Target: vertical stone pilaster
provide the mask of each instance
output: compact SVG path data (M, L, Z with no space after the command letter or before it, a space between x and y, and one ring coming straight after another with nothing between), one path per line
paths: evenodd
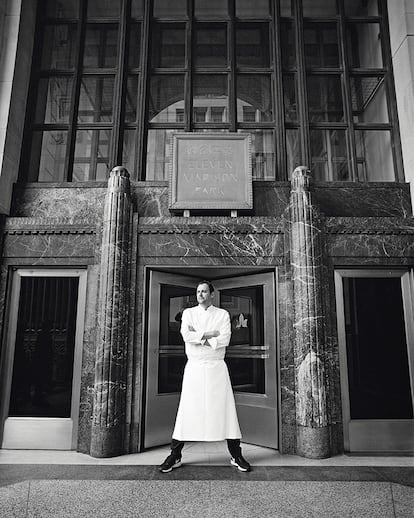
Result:
M115 167L110 174L104 212L98 312L98 330L95 365L94 400L90 455L97 457L108 457L123 454L123 439L125 431L126 410L125 406L126 390L126 379L128 304L128 254L130 234L130 217L131 207L129 173L122 167Z
M330 455L330 432L328 422L326 374L324 366L325 350L325 318L322 300L322 280L323 258L321 232L322 225L318 211L312 204L310 188L310 174L306 167L299 167L293 172L289 211L290 223L290 251L293 287L294 309L294 331L295 341L294 346L295 368L297 440L297 453L303 456L315 458L322 458Z

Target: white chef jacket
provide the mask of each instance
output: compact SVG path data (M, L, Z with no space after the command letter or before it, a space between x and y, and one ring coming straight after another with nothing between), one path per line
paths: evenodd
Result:
M174 430L172 438L183 441L216 441L241 438L234 397L227 366L224 360L225 352L230 340L231 334L230 317L226 310L211 305L206 309L200 306L185 309L182 315L181 333L185 342L185 349L188 360L184 372L181 396ZM220 336L208 339L209 346L202 338L204 332L219 330ZM190 326L196 331L189 331Z

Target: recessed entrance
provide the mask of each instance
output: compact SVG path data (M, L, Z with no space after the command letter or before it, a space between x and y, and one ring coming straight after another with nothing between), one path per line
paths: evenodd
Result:
M239 269L187 269L187 274L149 270L148 324L144 448L165 444L170 441L178 405L184 368L186 361L183 341L180 334L180 318L183 310L196 304L195 285L200 278L207 278L213 282L215 289L215 304L227 310L230 314L232 329L232 338L226 353L226 359L235 395L238 414L244 442L278 449L277 373L276 346L275 271L256 273Z
M1 416L4 423L2 447L16 449L73 449L76 444L80 383L80 364L81 360L86 279L86 271L76 270L26 270L20 269L15 271L13 277L6 348L1 371L4 397Z

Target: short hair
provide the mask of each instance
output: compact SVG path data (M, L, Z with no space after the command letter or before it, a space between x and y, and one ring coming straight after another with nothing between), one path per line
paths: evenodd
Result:
M197 289L199 285L203 284L207 284L209 288L210 293L211 295L214 291L214 287L212 283L210 281L206 280L201 280L197 283L196 288Z

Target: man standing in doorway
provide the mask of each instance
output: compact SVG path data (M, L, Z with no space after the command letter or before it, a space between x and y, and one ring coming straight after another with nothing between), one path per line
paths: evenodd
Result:
M184 372L181 396L171 443L171 453L159 468L161 472L166 473L181 465L181 454L185 441L220 441L226 439L231 458L231 464L244 472L250 471L250 465L242 456L240 444L241 434L236 411L235 402L227 366L224 361L225 351L230 342L231 332L230 318L228 312L213 305L214 287L209 281L200 281L197 286L196 293L198 305L184 310L180 330L184 340L187 362Z

